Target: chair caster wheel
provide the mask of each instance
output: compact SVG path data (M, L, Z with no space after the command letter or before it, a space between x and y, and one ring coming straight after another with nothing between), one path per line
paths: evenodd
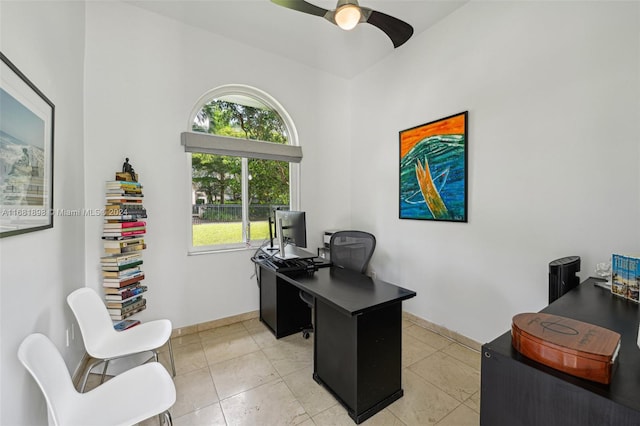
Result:
M310 335L310 333L305 331L304 333L303 331L303 338L305 339L309 339Z

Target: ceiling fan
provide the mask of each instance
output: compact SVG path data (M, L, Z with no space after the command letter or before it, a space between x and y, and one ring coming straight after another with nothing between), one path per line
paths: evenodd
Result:
M322 17L334 24L345 30L351 30L359 23L368 23L375 26L387 34L396 48L405 43L413 35L413 27L405 22L396 18L371 9L359 6L358 0L338 0L335 10L328 10L310 3L304 0L270 0L275 4L298 11Z

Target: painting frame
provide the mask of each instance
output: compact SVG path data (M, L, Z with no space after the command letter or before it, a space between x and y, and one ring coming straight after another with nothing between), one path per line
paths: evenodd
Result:
M468 110L399 131L399 219L468 223Z
M52 228L54 215L53 204L53 164L55 105L0 51L0 238Z

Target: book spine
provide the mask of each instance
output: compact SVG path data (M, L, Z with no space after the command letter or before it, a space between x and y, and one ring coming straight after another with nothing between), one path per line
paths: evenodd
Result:
M129 290L125 292L118 294L105 294L105 300L115 302L128 300L129 299L140 295L147 291L147 287L141 287L136 290Z
M120 309L124 311L125 310L129 307L137 303L141 300L143 296L139 295L125 300L119 301L107 301L107 307L111 309Z
M143 306L137 309L124 314L110 314L111 319L114 320L122 320L127 318L146 309L146 305Z
M125 307L117 308L109 308L108 306L108 311L110 314L123 315L136 310L145 305L146 303L146 299L141 298L141 299Z
M137 267L143 264L143 260L136 260L126 263L118 264L100 263L103 271L115 272L127 270L132 268Z
M118 288L109 287L105 287L104 290L106 295L114 296L118 295L122 295L126 292L135 290L139 288L143 288L146 292L147 287L143 285L139 282L137 282L130 285ZM132 296L138 293L131 293ZM129 295L123 298L130 297Z
M123 281L117 280L109 280L107 279L103 280L103 285L104 287L108 287L121 288L131 284L136 283L143 280L144 279L144 275L140 275L142 276L138 276Z
M140 324L140 320L123 320L114 324L114 329L117 331L123 331Z
M118 239L105 239L103 236L103 246L112 248L117 247L124 247L128 245L131 245L144 243L144 236L140 237L130 237Z
M119 280L125 279L129 277L134 277L140 275L143 271L138 267L132 267L132 268L121 270L123 271L107 271L103 270L102 273L104 278L115 279L121 279Z
M125 228L139 227L143 227L146 226L146 222L142 221L136 221L132 222L125 222L109 224L109 223L105 224L104 227L106 229L110 229L112 228L117 230Z
M147 218L147 217L146 213L142 214L136 214L114 215L107 215L103 216L105 220L112 220L116 221L125 220L136 220L140 219Z
M137 236L145 234L147 230L141 229L143 230L120 231L116 231L112 232L108 230L104 230L102 238L105 239L110 239L119 240L128 237Z
M121 277L109 278L104 279L104 281L109 282L123 282L131 280L144 276L144 275L143 271L139 270L140 271L136 271L130 275L125 277Z
M118 255L113 255L103 256L101 259L101 263L105 264L118 265L122 265L132 261L141 260L141 253L132 253L134 254Z
M147 245L143 243L144 244L138 244L117 248L113 248L109 247L105 248L105 252L109 253L120 254L143 250L146 249Z
M110 181L106 181L106 186L113 185L120 185L133 186L137 186L141 187L143 186L139 182L130 180L122 179L117 179L116 177L116 180ZM120 174L120 172L117 173Z

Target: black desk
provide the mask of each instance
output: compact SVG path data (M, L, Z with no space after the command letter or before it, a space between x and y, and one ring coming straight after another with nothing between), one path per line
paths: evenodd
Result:
M346 409L356 424L364 421L402 396L401 377L402 301L415 296L415 292L351 271L333 267L320 269L311 277L306 276L292 277L275 272L261 264L261 311L265 305L262 298L276 300L277 304L288 303L287 309L282 309L282 305L267 308L268 312L261 312L261 318L278 338L297 331L301 324L308 325L308 308L298 297L298 288L315 296L314 321L314 379L328 389ZM306 313L302 312L302 305L307 308ZM292 291L299 300L293 300Z
M598 279L591 278L555 301L541 312L559 315L605 327L621 334L621 346L616 367L609 386L578 378L547 367L522 356L512 348L510 331L482 346L481 387L481 424L486 426L549 425L567 426L640 425L640 350L637 345L638 326L640 322L640 310L638 304L612 295L610 291L593 285Z

